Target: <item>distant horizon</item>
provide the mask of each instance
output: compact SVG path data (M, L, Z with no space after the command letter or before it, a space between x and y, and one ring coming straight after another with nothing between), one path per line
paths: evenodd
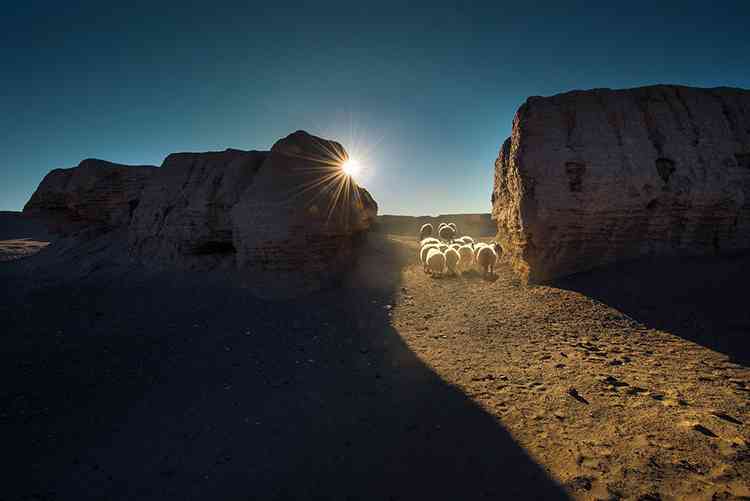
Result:
M427 213L489 213L495 158L511 130L514 112L529 96L548 96L579 90L670 85L750 89L750 38L744 22L750 17L750 4L737 1L707 8L703 2L685 0L679 7L643 2L620 5L544 2L533 5L493 2L471 4L435 2L426 7L385 2L372 7L337 1L293 8L216 2L208 9L161 2L113 6L86 0L69 3L35 1L16 7L0 20L3 40L0 51L6 77L0 101L0 146L3 152L0 210L20 210L49 170L72 167L89 157L127 165L159 165L170 152L267 149L277 140L298 129L341 142L350 153L365 160L360 184L369 190L385 214L418 216Z

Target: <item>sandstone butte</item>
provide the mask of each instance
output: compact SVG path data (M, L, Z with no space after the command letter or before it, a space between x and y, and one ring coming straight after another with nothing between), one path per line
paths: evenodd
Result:
M127 166L93 159L85 160L76 167L51 171L43 180L24 208L24 214L54 221L56 230L68 234L82 235L84 229L123 234L114 244L127 247L129 259L151 266L184 269L224 269L241 271L251 292L260 297L283 298L306 294L333 284L355 263L357 246L376 218L377 204L367 191L341 172L340 164L349 156L339 143L298 131L274 143L270 151L246 151L231 149L219 152L169 154L160 168L152 166Z
M529 97L515 115L511 137L504 141L495 164L492 215L498 226L498 239L511 266L530 283L539 283L615 262L653 256L710 255L750 250L750 91L731 88L704 89L670 85L659 85L625 90L600 89L570 92L549 97Z

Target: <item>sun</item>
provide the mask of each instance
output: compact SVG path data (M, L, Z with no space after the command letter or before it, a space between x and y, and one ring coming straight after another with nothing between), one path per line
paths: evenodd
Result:
M360 172L361 166L359 162L355 159L349 157L341 166L342 170L347 176L354 177Z

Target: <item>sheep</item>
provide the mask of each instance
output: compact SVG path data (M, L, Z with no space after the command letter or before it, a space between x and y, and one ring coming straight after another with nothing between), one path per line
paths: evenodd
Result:
M445 253L445 263L446 267L451 274L455 275L459 264L461 259L459 252L453 248L449 248Z
M461 241L465 244L472 244L474 243L474 239L472 237L468 236L464 236L459 239L456 239Z
M433 243L438 244L441 242L436 238L432 237L428 237L420 241L420 246L422 246Z
M458 250L461 258L460 263L461 267L465 270L469 269L473 263L474 259L474 252L471 245L462 245Z
M476 261L484 276L490 275L494 275L494 268L498 258L497 249L500 247L496 243L492 245L487 245L480 247L478 251L476 251Z
M433 228L432 224L428 223L422 225L420 231L419 240L422 241L427 238L432 236L433 232Z
M448 225L446 225L441 227L438 233L439 236L442 240L451 242L452 240L455 235L455 230Z
M431 248L428 252L426 260L427 267L431 275L436 275L434 274L442 275L445 267L446 260L446 256L439 249L435 248Z
M427 258L427 255L430 249L437 248L439 248L437 244L430 243L421 247L419 255L420 261L424 266L424 271L426 272L428 271L426 262Z
M453 230L454 231L454 235L458 233L456 224L451 222L452 223L448 223L447 226L451 227Z

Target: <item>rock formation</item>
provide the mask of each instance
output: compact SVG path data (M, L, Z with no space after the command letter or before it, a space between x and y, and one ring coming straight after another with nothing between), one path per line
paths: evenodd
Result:
M267 155L263 152L228 149L221 152L191 153L178 153L169 155L143 190L140 203L134 214L129 230L129 246L132 254L148 261L185 267L208 267L230 259L230 266L234 265L233 224L231 218L231 210L251 183Z
M56 169L47 174L24 208L24 213L45 216L59 216L69 221L84 224L96 224L112 227L127 225L139 201L140 194L147 180L156 170L156 166L130 166L94 159L82 160L76 168Z
M341 165L348 155L340 144L298 131L279 141L268 152L232 150L219 152L170 154L159 168L119 166L100 161L85 161L73 169L53 171L47 175L24 209L24 213L52 213L63 211L73 219L105 224L106 228L127 227L127 250L132 259L161 267L208 269L234 269L255 295L272 298L290 297L311 292L335 283L355 261L357 244L376 218L377 205L368 192L343 173Z
M662 85L635 89L576 91L549 97L531 97L518 109L513 123L512 136L503 143L495 168L492 215L498 226L498 239L513 268L530 282L540 282L614 262L652 255L705 255L750 249L750 91L727 88L704 89Z
M349 156L340 144L315 137L299 130L274 145L252 184L232 211L234 238L238 267L252 271L252 278L261 285L263 294L272 297L282 294L288 289L307 291L316 290L335 281L341 270L354 262L354 251L359 235L373 223L377 213L377 205L366 190L362 189L340 170L340 166Z

